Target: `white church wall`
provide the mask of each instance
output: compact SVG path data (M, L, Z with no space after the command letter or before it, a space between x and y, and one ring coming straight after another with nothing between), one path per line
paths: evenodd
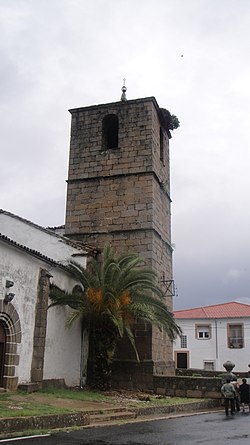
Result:
M14 284L11 290L16 295L11 302L19 317L21 326L21 343L18 343L19 364L17 365L15 374L18 378L18 384L23 383L31 382L31 372L37 297L39 275L41 269L47 270L52 276L50 280L63 289L71 291L77 282L69 276L69 274L60 267L55 267L3 241L0 241L0 261L1 265L0 274L1 289L0 292L0 298L4 298L6 279L13 280ZM74 386L79 385L80 381L81 339L81 332L80 323L77 321L71 329L65 329L66 320L70 310L66 308L49 308L47 314L47 327L45 347L44 366L44 379L65 379L65 383L69 386Z
M20 359L19 364L16 368L16 374L20 382L30 381L30 376L33 347L33 341L35 317L35 310L37 294L37 286L39 271L39 264L35 261L31 261L30 256L23 253L12 247L1 242L0 255L0 264L1 262L0 274L2 278L3 292L5 287L6 279L13 281L14 285L11 289L15 296L11 303L18 313L21 325L21 330L22 334L21 343L18 344L18 352Z
M67 318L71 312L70 308L62 307L52 307L48 309L47 320L47 326L46 341L44 363L44 379L53 379L57 376L56 378L64 379L67 386L79 386L80 382L81 350L81 326L79 320L73 324L69 329L65 327ZM51 271L52 275L51 282L57 285L63 290L71 291L76 284L76 282L60 269L54 269Z
M60 236L43 228L20 218L7 212L0 212L0 233L1 233L20 244L30 248L31 249L36 250L46 256L53 259L58 262L65 264L72 260L78 262L82 267L86 267L86 256L83 251L78 250ZM78 253L76 257L71 255L77 254ZM78 254L82 252L82 256Z

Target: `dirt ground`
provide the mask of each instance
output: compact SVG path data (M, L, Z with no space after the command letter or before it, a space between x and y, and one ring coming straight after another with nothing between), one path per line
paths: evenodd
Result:
M134 393L129 391L119 392L112 391L105 393L105 397L107 397L107 401L94 401L78 400L62 398L50 395L43 394L34 392L29 394L15 394L11 395L11 399L8 400L8 404L10 403L18 405L23 402L32 402L49 405L57 408L61 408L74 409L88 411L105 409L110 408L114 406L120 407L135 405L141 405L145 403L150 401L151 397L147 394L141 393Z

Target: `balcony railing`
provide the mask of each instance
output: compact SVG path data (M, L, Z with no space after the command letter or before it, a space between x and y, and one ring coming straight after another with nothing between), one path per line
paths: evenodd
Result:
M236 337L238 338L232 337L228 337L228 347L232 349L238 349L243 348L244 344L243 339L243 337Z

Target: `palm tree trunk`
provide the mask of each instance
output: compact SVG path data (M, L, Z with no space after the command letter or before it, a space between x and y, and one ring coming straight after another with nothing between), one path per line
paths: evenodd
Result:
M81 350L80 371L80 388L82 389L86 386L87 380L87 369L89 353L89 333L87 329L82 326L81 339Z
M103 391L111 389L111 375L113 358L115 353L116 347L116 341L115 334L109 330L99 326L92 330L91 329L90 338L90 349L88 367L88 384L92 387Z

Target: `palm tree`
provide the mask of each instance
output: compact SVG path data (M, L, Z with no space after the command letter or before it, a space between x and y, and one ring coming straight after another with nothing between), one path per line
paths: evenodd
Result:
M64 292L52 284L50 290L51 306L66 305L70 307L72 311L67 323L69 327L77 319L81 319L82 325L89 335L90 343L90 355L92 359L92 366L91 373L93 386L106 390L110 386L111 366L116 350L117 341L121 338L127 336L133 348L138 362L139 358L132 329L135 319L142 319L166 331L171 340L181 333L181 329L177 325L171 313L163 300L163 292L156 282L156 275L149 267L145 267L143 261L137 254L129 253L116 256L113 248L107 245L104 249L102 261L92 258L85 269L74 262L67 267L81 285L75 287L71 293Z

